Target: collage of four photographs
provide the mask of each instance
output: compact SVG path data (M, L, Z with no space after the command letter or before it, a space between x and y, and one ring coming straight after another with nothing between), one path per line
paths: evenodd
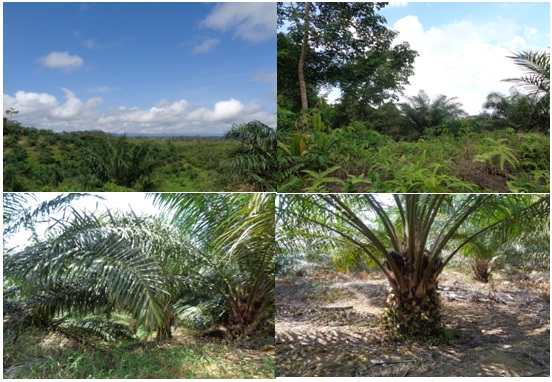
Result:
M4 45L3 192L3 378L268 379L292 377L550 377L550 3L330 2L248 2L94 3L8 2L3 4Z

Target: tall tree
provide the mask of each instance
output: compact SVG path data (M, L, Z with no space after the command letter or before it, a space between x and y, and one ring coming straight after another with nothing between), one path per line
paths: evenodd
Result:
M289 36L279 31L277 41L277 65L278 69L277 78L277 82L278 106L294 112L299 112L301 109L301 95L298 76L294 75L297 71L301 54L301 43L295 41ZM307 100L308 104L316 104L318 100L318 93L325 81L324 68L326 67L324 58L318 54L310 47L308 47L304 72Z
M384 27L385 18L375 13L388 3L344 2L289 2L287 3L278 3L278 23L280 27L286 26L288 35L295 41L301 41L301 53L298 65L298 73L302 104L302 109L308 109L306 77L305 72L309 48L325 59L327 64L322 75L326 77L329 84L340 85L345 92L360 92L359 88L369 88L373 90L361 92L367 102L380 102L384 91L398 88L400 84L405 82L412 70L412 66L416 53L410 49L407 43L399 44L391 49L391 44L397 33Z
M512 236L523 230L547 223L550 210L549 197L533 195L452 195L422 194L394 195L386 199L373 195L337 195L290 195L280 196L278 216L277 220L282 233L284 247L296 252L299 246L307 244L311 248L319 243L325 247L329 244L340 248L344 246L356 248L380 268L389 282L390 290L387 300L383 326L395 334L402 335L431 336L440 333L442 308L437 288L439 276L450 261L466 244L483 235L498 234ZM466 224L470 221L480 221L485 224ZM464 240L456 240L460 232Z

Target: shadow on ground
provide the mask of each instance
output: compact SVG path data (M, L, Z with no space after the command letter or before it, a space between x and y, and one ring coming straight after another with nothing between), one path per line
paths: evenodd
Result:
M359 279L337 275L318 275L311 277L278 280L276 287L277 314L276 327L276 354L277 376L283 377L312 376L322 377L375 376L399 377L412 376L452 377L471 376L550 376L550 342L549 321L550 303L539 292L540 288L530 284L523 285L506 281L484 284L452 277L446 278L441 282L442 298L445 309L443 320L451 335L447 344L429 343L422 344L410 341L398 342L389 339L378 327L378 318L381 313L386 295L386 281L380 278Z

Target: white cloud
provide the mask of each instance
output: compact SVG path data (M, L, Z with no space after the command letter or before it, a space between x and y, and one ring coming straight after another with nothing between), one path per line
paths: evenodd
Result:
M40 93L17 91L14 97L4 94L3 95L3 100L4 110L5 110L11 107L19 111L22 116L31 114L39 116L48 112L58 106L57 101L55 97L46 93Z
M457 97L468 113L475 114L479 112L487 94L492 91L508 92L511 84L501 82L501 79L518 76L519 70L507 56L513 51L531 49L519 34L524 31L512 21L500 18L490 22L478 24L465 20L425 29L416 16L407 16L395 22L393 29L400 32L396 43L407 41L419 54L415 61L415 74L410 79L410 85L405 88L405 95L415 95L420 90L425 90L431 97L441 94L451 97Z
M123 46L126 42L130 40L131 39L127 36L123 36L118 39L111 42L105 43L99 43L93 39L87 39L82 42L83 46L90 50L99 50L115 48Z
M203 20L202 25L212 29L224 32L229 31L233 31L234 37L242 39L251 42L262 42L273 38L276 34L276 3L271 3L262 2L258 3L223 3L217 4L212 12Z
M388 5L387 4L387 8L398 7L406 7L408 4L408 2L398 1L390 1Z
M213 109L209 109L203 107L193 111L189 115L190 120L197 121L204 121L210 123L235 123L236 119L241 119L240 115L252 115L259 111L259 107L254 103L247 105L242 104L240 101L233 99L224 101L220 101L215 104ZM256 118L251 118L247 120L249 121Z
M277 79L277 72L275 71L261 71L263 72L258 72L254 74L252 78L254 82L273 82L275 83Z
M524 32L523 34L525 38L531 41L535 41L543 38L542 34L541 34L537 28L526 26L523 26Z
M103 102L102 98L91 98L85 101L80 100L72 91L62 88L65 98L64 102L60 103L55 96L48 94L19 91L13 96L3 94L4 110L12 107L20 112L16 119L26 126L62 131L103 130L109 133L157 134L161 133L168 134L194 135L198 134L213 135L219 135L229 130L234 123L245 123L254 120L258 120L272 127L276 126L276 114L267 111L261 105L254 101L244 103L235 99L223 100L215 103L212 108L190 104L187 100L182 99L174 101L162 100L150 108L122 107L103 112L99 109Z
M60 89L65 93L66 103L57 106L50 111L52 117L55 119L73 121L78 121L88 117L88 118L98 116L97 108L103 103L102 99L98 97L89 99L85 104L79 99L76 96L73 92L65 88Z
M121 90L121 89L116 87L102 86L97 86L99 87L91 88L87 89L86 91L90 93L107 93L119 90Z
M196 45L193 49L193 53L195 54L199 54L206 53L212 50L215 46L219 44L220 40L216 38L209 38Z
M3 103L6 109L11 107L19 111L16 119L27 126L40 128L53 129L58 131L85 130L90 130L95 128L87 122L94 121L100 114L98 108L104 101L100 98L91 98L84 103L76 97L74 93L67 89L62 88L66 99L65 103L60 104L55 96L45 93L39 93L20 91L16 92L14 97L4 94L3 97Z
M60 52L54 51L45 56L38 59L43 65L49 68L58 69L72 70L80 67L84 64L84 60L80 57L76 55L71 55L67 52Z

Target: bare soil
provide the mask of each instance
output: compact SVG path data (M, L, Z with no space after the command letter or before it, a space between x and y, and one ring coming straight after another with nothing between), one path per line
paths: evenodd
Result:
M498 277L486 284L471 280L461 272L449 272L443 275L439 287L444 309L443 321L451 337L439 340L429 340L424 343L409 341L397 341L388 337L379 327L378 320L383 310L387 292L387 281L378 274L349 275L321 272L304 277L285 278L276 282L277 315L276 320L276 355L277 377L314 376L320 377L377 376L397 377L414 376L448 377L507 376L550 376L550 311L549 276L538 278L514 278Z

